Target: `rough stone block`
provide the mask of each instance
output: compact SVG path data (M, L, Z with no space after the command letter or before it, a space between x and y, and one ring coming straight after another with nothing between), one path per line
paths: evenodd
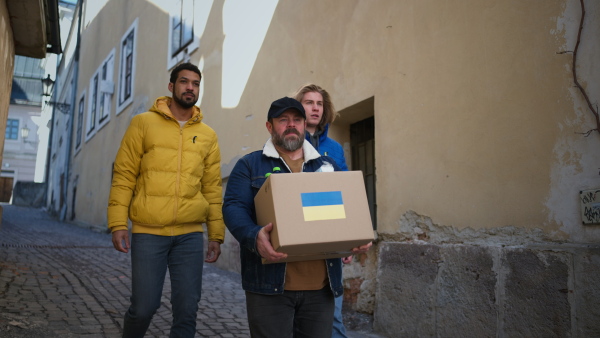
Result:
M502 308L502 333L507 337L571 337L571 329L570 306L568 296L568 282L570 254L557 252L525 249L507 249L502 261L502 265L506 271L504 286L504 300Z
M600 248L596 248L577 252L574 256L574 289L574 301L577 307L575 315L576 319L577 333L577 337L600 337L600 306L598 305L600 300Z
M442 337L464 337L468 336L485 337L496 337L497 315L495 288L497 280L497 276L494 270L494 257L489 248L477 246L450 246L441 248L441 257L442 261L438 277L436 317L436 335Z
M435 331L434 318L434 302L436 277L439 269L440 255L439 247L431 245L415 245L399 243L383 243L380 250L377 295L377 302L374 315L374 326L375 330L391 337L422 337L433 336Z
M18 181L15 186L13 193L13 205L21 206L25 206L37 208L41 208L44 204L45 200L45 183L26 182Z

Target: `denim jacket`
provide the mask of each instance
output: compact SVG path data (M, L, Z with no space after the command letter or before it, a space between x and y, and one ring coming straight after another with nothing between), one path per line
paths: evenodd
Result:
M265 294L282 294L284 291L286 263L262 264L256 245L257 234L265 224L257 225L254 201L255 196L266 179L265 174L273 172L274 168L279 167L281 173L290 173L291 171L276 150L270 138L265 145L262 151L256 151L246 155L237 162L228 179L223 208L224 219L227 227L240 244L240 249L242 284L243 289L250 292ZM322 156L307 142L303 142L304 157L303 172L341 171L334 160L326 156ZM332 292L336 297L343 294L341 258L326 259L327 271Z

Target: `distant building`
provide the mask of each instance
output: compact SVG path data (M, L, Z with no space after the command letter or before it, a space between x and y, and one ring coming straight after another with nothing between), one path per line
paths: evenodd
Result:
M5 128L5 134L0 139L3 150L2 161L2 170L0 174L0 201L9 202L14 184L18 181L33 181L38 140L37 133L40 121L39 119L41 102L41 81L43 71L39 62L49 53L61 54L59 27L57 23L58 13L58 0L30 1L0 0L0 43L2 50L0 57L0 128Z
M39 141L37 133L40 120L42 97L42 85L41 80L44 74L44 69L41 64L43 60L21 56L15 56L15 65L9 111L5 134L5 139L0 178L0 185L6 188L0 192L0 202L10 202L11 195L7 188L10 184L15 185L17 181L34 182L37 153Z

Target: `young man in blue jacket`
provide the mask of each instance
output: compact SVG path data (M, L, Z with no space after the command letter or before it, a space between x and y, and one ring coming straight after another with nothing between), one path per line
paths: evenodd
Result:
M348 170L343 148L338 142L328 137L328 133L329 125L334 121L338 114L335 110L329 93L321 87L315 84L309 84L301 87L293 97L302 104L307 115L306 138L320 154L333 158L338 166L344 171ZM347 338L346 331L343 322L342 309L343 299L342 295L335 298L335 307L332 338ZM342 263L347 264L352 261L352 256L342 258Z
M338 142L328 137L328 132L329 126L335 119L338 115L334 108L332 101L328 92L320 86L313 84L308 84L300 88L293 97L302 104L305 110L307 118L306 135L306 140L310 142L320 154L333 158L341 169L345 171L348 170L343 148Z
M273 102L268 112L266 127L271 136L261 151L256 151L243 157L237 162L228 179L223 208L224 219L227 227L240 244L242 286L246 292L246 300L249 326L252 337L292 337L331 338L334 304L334 297L343 294L341 282L341 259L318 260L287 263L276 263L288 256L274 250L270 242L270 234L273 224L257 224L254 201L255 196L270 173L277 169L283 173L339 171L340 169L331 158L319 154L308 142L304 142L306 119L304 108L299 102L291 98L285 97ZM366 252L370 247L371 243L352 250L356 253ZM262 264L262 258L273 264Z

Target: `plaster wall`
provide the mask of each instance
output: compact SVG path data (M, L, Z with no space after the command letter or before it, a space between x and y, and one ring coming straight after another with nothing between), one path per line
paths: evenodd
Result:
M212 113L206 119L217 131L222 142L223 166L230 166L243 154L261 147L268 136L264 126L266 110L272 100L292 92L303 83L315 82L329 90L338 109L342 110L373 96L376 133L378 232L392 234L398 232L402 215L411 210L432 217L436 223L458 228L487 229L511 226L528 229L541 228L553 241L598 242L600 232L594 227L582 227L579 211L578 191L600 187L596 149L600 144L599 133L592 133L588 138L580 134L596 127L581 95L573 87L572 54L563 52L573 50L580 16L578 1L556 2L542 6L529 2L464 1L459 4L442 4L432 1L387 2L376 3L361 1L296 2L281 1L278 5L238 106L224 109L220 106L221 88L218 79L223 70L215 55L222 55L218 7L216 1L201 45L200 58L212 60L204 65L206 85L203 109ZM598 5L591 1L588 5L588 21L583 32L580 53L581 80L593 97L598 81L597 53Z
M59 70L53 90L52 100L58 104L67 106L60 108L56 105L50 107L51 115L50 124L52 125L51 146L48 171L47 201L49 211L58 216L62 220L66 219L72 201L65 192L65 188L68 189L71 187L67 183L73 173L67 168L70 157L72 154L69 150L69 145L72 144L71 133L71 125L73 121L73 111L76 107L72 99L74 94L73 87L75 78L72 60L63 58L59 66Z
M106 3L95 18L83 29L81 41L81 51L77 103L85 91L85 101L84 118L86 118L91 93L90 80L103 61L114 48L115 58L113 73L115 81L110 120L107 124L100 128L91 139L82 141L81 150L75 152L69 194L73 199L73 189L76 188L75 207L77 221L106 228L106 210L112 177L112 167L119 145L132 117L149 109L157 96L170 95L168 91L169 72L166 68L169 15L149 2L112 0ZM121 39L136 18L139 18L138 29L135 87L133 102L117 116L116 111ZM77 117L74 123L78 123Z
M12 29L10 25L10 19L6 4L6 0L0 0L0 33L0 63L0 92L0 126L1 130L5 130L8 113L14 68L14 54L15 56L14 42ZM3 133L0 137L0 148L4 148L5 137Z

